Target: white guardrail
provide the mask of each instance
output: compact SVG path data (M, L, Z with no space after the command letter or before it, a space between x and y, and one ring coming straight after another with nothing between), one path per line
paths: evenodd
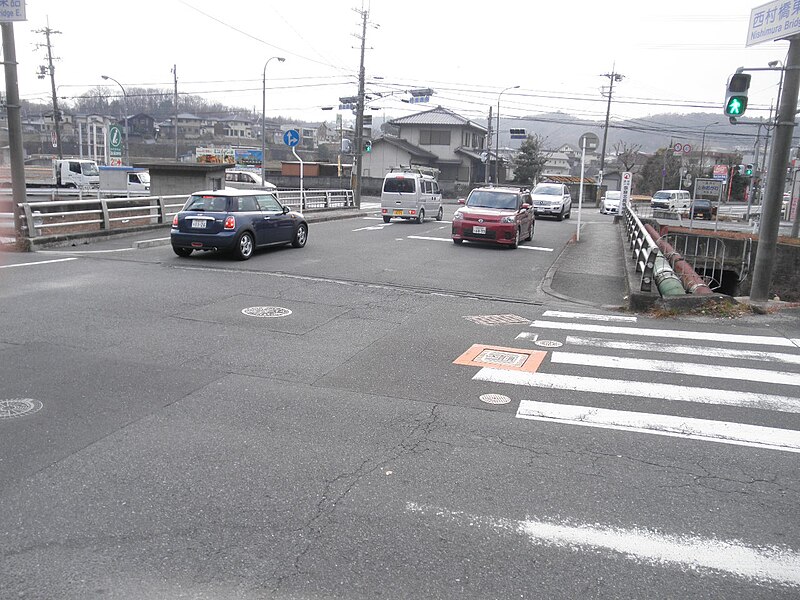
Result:
M636 267L636 272L641 274L640 291L648 292L653 290L655 260L659 253L659 248L647 231L639 218L631 208L629 204L624 204L622 212L622 216L625 222L626 230L632 254Z
M187 194L161 196L101 197L89 198L91 192L73 192L69 194L59 190L59 197L74 195L72 199L28 201L21 204L24 222L23 227L31 238L47 235L148 226L171 223L173 216L179 212L187 200ZM282 204L296 210L309 210L354 207L353 190L282 190L274 193ZM13 235L13 213L0 213L0 229ZM56 197L52 191L43 191L38 194L52 198ZM28 196L36 196L29 189Z

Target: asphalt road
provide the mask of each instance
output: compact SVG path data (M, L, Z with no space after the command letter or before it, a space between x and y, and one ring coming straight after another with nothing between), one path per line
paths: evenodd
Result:
M367 217L312 225L307 247L261 250L247 263L209 254L180 259L166 245L135 250L119 239L53 252L0 255L0 450L0 598L293 599L364 598L797 598L800 593L800 474L794 436L800 428L800 327L796 312L731 320L700 317L667 320L579 306L547 294L542 281L575 231L574 222L537 221L534 240L514 251L449 242L449 222L398 223ZM654 423L596 424L596 408L678 418L684 425L666 436ZM696 428L705 422L726 423L733 430L721 440ZM613 226L610 218L592 215L593 226ZM575 419L565 413L570 407L586 407Z

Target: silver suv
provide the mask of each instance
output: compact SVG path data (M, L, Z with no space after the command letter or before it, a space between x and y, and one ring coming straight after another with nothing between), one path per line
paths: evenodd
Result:
M545 215L548 216L555 216L558 221L571 217L571 208L572 204L571 195L569 189L565 184L555 183L540 183L532 190L531 195L535 216Z

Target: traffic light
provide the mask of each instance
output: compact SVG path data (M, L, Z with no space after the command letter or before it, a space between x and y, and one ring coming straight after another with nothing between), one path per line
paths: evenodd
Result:
M366 153L370 153L372 149L372 140L368 139L364 141L363 147L363 151Z
M735 73L728 81L724 110L724 114L729 117L734 118L742 116L746 111L748 100L748 92L750 84L751 75L742 73Z
M752 177L754 172L754 165L752 164L748 164L744 165L744 175L747 177Z
M345 138L341 140L341 153L344 154L349 154L352 150L352 145L351 140Z
M745 167L745 165L740 164L738 165L734 165L733 168L733 172L735 175L742 176L744 175Z

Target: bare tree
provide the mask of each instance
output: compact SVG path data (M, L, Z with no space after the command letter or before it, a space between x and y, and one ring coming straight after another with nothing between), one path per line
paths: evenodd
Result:
M631 171L636 164L637 160L640 156L640 151L643 145L637 144L632 144L629 146L624 142L621 141L614 144L613 148L616 156L616 160L622 171Z

